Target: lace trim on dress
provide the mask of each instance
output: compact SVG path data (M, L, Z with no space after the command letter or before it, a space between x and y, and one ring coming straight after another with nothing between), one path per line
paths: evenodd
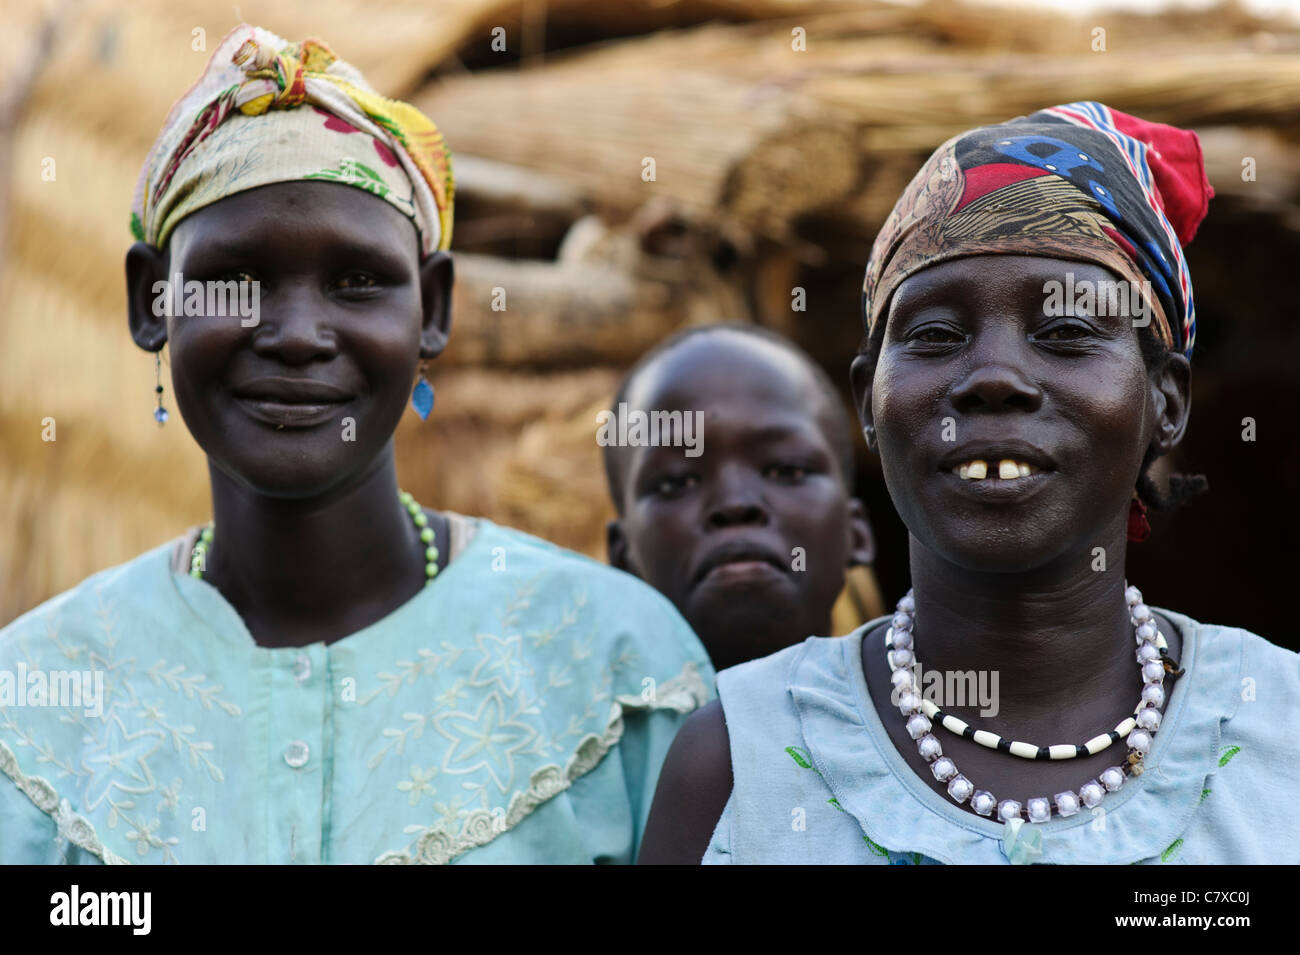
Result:
M41 776L27 776L19 767L16 755L4 741L0 739L0 769L36 806L56 823L59 837L97 857L106 864L129 864L126 860L104 847L91 823L83 817L73 812L67 799L60 799L53 785Z
M648 688L639 695L632 694L615 697L604 732L589 734L582 739L564 767L554 764L543 765L531 774L528 788L515 793L506 809L476 809L467 816L459 834L455 834L445 822L427 827L409 827L417 836L405 850L387 852L376 860L376 864L446 864L468 851L486 844L516 826L539 806L570 788L574 781L592 770L620 740L624 731L623 715L628 712L670 709L680 713L692 712L708 700L708 690L694 663L687 663L678 675L654 688Z

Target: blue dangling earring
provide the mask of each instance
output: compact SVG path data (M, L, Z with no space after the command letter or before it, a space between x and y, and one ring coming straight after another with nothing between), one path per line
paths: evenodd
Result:
M425 369L428 361L420 361L419 379L413 391L411 402L412 406L422 421L427 419L434 406L434 389L425 377Z
M163 387L161 383L161 367L160 350L155 353L156 365L156 390L158 405L153 414L153 416L161 428L168 419L168 413L162 403L162 399Z

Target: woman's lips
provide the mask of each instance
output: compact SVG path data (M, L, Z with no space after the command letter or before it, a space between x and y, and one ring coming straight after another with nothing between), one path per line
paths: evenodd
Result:
M951 470L940 471L941 479L951 486L959 493L981 501L996 502L1019 502L1033 495L1053 479L1057 472L1045 470L1034 470L1027 474L1019 473L1014 477L999 477L997 470L984 477L972 477L968 471L965 477Z
M265 398L252 398L236 396L234 400L250 417L279 429L312 427L336 418L340 409L349 402L345 401L326 402L322 401L288 401Z

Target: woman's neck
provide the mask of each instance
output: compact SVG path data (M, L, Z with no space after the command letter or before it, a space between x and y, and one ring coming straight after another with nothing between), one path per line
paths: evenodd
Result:
M925 671L985 674L984 686L996 686L998 720L1011 724L1057 723L1065 713L1105 707L1114 694L1131 695L1135 672L1133 633L1125 600L1124 547L1122 536L1106 547L1108 570L1094 571L1090 555L1023 573L983 572L953 565L912 539L910 564L916 605L915 640L916 654Z
M296 499L275 498L252 492L210 464L215 530L204 579L218 588L245 621L258 644L269 646L289 646L339 638L379 619L417 593L425 580L420 538L406 510L399 501L391 442L378 465L354 482L312 498Z

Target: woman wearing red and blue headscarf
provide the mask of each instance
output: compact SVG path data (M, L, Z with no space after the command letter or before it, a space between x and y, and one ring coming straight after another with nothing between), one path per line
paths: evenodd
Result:
M1199 863L1300 861L1300 816L1291 797L1300 785L1300 667L1295 656L1240 628L1205 624L1149 604L1125 574L1126 546L1149 536L1144 507L1171 507L1205 486L1200 478L1157 481L1151 467L1178 444L1188 424L1195 309L1182 245L1191 240L1212 196L1195 133L1128 116L1098 103L1072 103L959 135L940 146L907 187L874 244L864 286L865 343L851 370L865 440L880 458L892 500L908 529L912 586L892 616L869 622L847 639L817 639L719 674L719 699L688 720L666 762L642 857L712 862Z

